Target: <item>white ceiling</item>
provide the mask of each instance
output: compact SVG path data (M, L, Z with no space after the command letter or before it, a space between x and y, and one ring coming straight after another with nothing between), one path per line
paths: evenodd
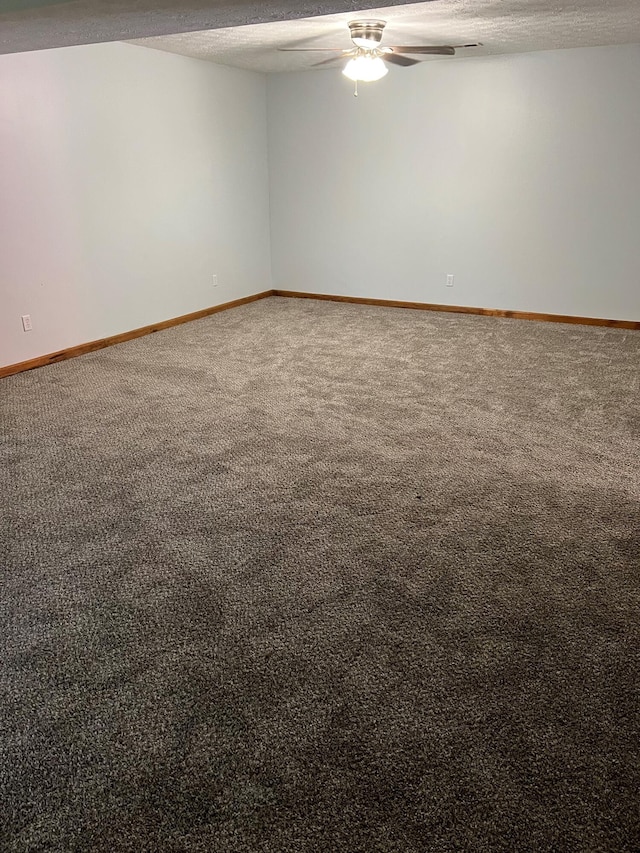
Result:
M365 8L376 5L379 0L0 0L0 54L91 43L125 40L175 33L198 31L270 21L277 21ZM396 5L395 0L390 0L390 5Z
M430 2L370 9L360 14L349 12L325 16L179 34L139 40L135 44L256 71L271 72L304 69L330 56L322 53L278 53L278 47L351 47L346 23L355 18L375 17L387 21L382 44L456 44L468 42L482 42L483 48L461 51L461 55L507 53L574 47L632 43L640 43L640 0L473 0L434 0Z

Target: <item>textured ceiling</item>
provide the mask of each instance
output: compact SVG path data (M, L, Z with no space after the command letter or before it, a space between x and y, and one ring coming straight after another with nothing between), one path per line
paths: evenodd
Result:
M345 23L355 17L378 16L389 22L384 43L417 42L436 43L480 41L485 45L479 52L499 53L607 44L640 43L640 0L436 0L406 5L387 0L390 5L375 9L376 0L267 0L261 3L256 0L0 0L0 53L105 41L141 39L148 36L162 37L136 42L154 48L261 71L276 71L308 67L317 57L277 53L277 46L350 45Z
M376 5L376 0L267 0L260 2L256 0L0 0L0 53L7 53L90 43L135 39L150 36L206 30L218 27L231 27L268 21L278 21L350 10L359 10Z
M364 14L343 13L322 17L192 33L138 41L141 45L254 70L267 72L305 69L330 54L279 53L277 47L294 47L351 46L346 23L355 17L379 17L387 22L382 44L453 44L481 41L484 47L460 52L466 55L482 53L504 53L572 47L630 43L640 43L640 0L575 0L568 2L553 0L432 0L432 2L373 9Z

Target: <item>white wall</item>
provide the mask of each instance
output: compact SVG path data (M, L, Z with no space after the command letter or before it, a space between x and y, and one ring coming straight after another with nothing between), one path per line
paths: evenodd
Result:
M640 46L625 46L431 62L409 69L392 69L386 80L362 88L357 100L339 71L273 75L268 84L271 228L274 286L287 289L639 320L640 304ZM104 44L0 57L0 367L271 288L265 80L262 76L124 44ZM20 315L32 314L33 332L22 332ZM454 288L444 287L446 273L456 274ZM211 287L216 272L221 286Z
M271 287L270 266L265 80L263 76L124 44L103 44L0 57L0 365L5 365L187 313ZM23 333L20 315L31 313L34 331ZM219 288L212 287L213 273L218 274Z
M600 317L640 320L640 46L628 46L432 61L407 69L393 68L382 82L361 86L359 98L353 98L351 84L337 71L275 75L268 82L272 249L274 288ZM446 273L455 274L454 288L445 287Z

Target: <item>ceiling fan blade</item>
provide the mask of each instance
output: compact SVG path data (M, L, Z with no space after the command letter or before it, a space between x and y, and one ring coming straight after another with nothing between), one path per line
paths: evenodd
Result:
M422 46L416 45L414 46L393 46L391 49L394 54L400 53L417 54L444 55L455 55L455 48L452 46Z
M288 48L278 48L279 51L284 52L333 52L348 53L352 49L332 48Z
M315 63L310 67L314 67L325 66L334 63L340 62L346 57L338 56L333 56L329 58Z
M411 65L419 64L420 60L411 58L397 54L393 53L386 53L381 57L384 61L401 66L413 66Z

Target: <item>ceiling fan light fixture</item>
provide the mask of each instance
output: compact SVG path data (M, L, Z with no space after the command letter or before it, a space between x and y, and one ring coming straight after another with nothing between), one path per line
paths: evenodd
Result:
M348 24L352 41L357 47L368 50L376 48L380 43L385 25L385 22L377 20L365 20L363 21L353 21Z
M380 43L373 38L361 37L353 37L352 40L354 44L358 47L365 49L372 49L376 47Z
M385 63L379 56L363 54L350 59L343 70L343 75L355 82L372 82L382 79L388 72L388 68Z

